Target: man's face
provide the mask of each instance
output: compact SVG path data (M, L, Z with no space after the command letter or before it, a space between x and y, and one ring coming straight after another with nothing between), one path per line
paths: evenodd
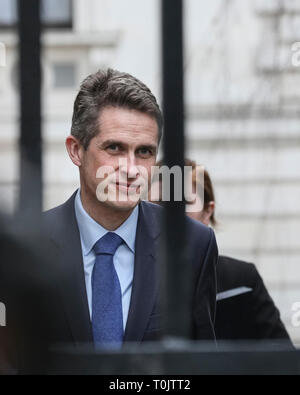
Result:
M99 134L91 140L87 150L82 150L80 172L82 186L90 199L98 199L99 204L121 210L129 210L134 208L138 202L134 197L140 193L140 189L139 185L147 183L147 187L151 181L151 167L155 165L158 146L158 128L156 120L151 117L147 114L134 110L130 110L118 107L108 107L102 110L99 120ZM99 200L100 190L104 190L103 185L107 185L105 192L113 191L117 194L107 194L108 200L105 201ZM107 172L105 167L112 168ZM99 190L99 183L101 187Z

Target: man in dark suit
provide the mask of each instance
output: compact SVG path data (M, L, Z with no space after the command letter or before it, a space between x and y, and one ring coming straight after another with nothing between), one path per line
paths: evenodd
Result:
M66 146L71 160L79 168L80 187L66 203L43 214L43 223L52 283L47 288L47 295L41 303L47 302L48 319L43 313L43 335L47 344L94 344L98 347L109 347L118 348L125 342L136 342L158 340L162 336L161 311L159 302L160 286L157 250L160 241L162 208L140 200L140 192L150 181L151 169L155 164L163 124L161 112L154 96L144 84L130 75L113 70L96 72L85 80L75 101L71 135L66 139ZM190 262L194 269L195 283L191 337L198 339L214 339L214 325L216 291L215 270L218 255L214 232L201 224L187 218L188 246L190 253Z
M9 269L5 279L9 293L6 304L11 315L7 331L14 337L17 351L14 355L18 371L23 373L42 372L47 369L49 348L56 345L94 345L98 348L120 348L124 342L139 342L160 340L163 334L162 311L160 303L161 287L158 248L161 238L162 207L141 201L141 194L151 181L150 173L155 164L163 123L161 111L151 91L140 81L128 74L109 69L90 75L83 83L75 102L71 134L66 140L67 151L73 163L79 168L80 188L63 204L43 214L41 226L30 238L25 254L21 252L13 259L14 265L4 265ZM214 327L216 296L216 276L215 271L218 255L214 232L198 222L186 218L186 225L189 259L194 275L191 291L193 298L191 321L191 338L215 340ZM19 243L24 244L22 234Z

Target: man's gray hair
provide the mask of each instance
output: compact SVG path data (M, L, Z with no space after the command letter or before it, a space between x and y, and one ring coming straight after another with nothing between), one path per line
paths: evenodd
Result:
M163 123L163 117L160 109L155 97L147 86L136 78L127 73L120 72L111 68L105 71L101 70L87 77L83 82L74 104L71 134L79 140L86 150L92 138L96 136L99 132L99 120L100 112L106 107L119 107L142 112L149 115L157 121L159 136L159 141L162 135Z

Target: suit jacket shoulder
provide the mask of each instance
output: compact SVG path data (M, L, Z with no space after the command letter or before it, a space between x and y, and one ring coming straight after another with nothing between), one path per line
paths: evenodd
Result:
M77 228L77 223L75 215L74 202L77 190L66 202L62 204L47 211L43 212L42 217L42 221L45 232L50 233L59 231L63 231L63 229L66 225L73 226L75 225ZM71 219L71 224L70 222Z
M204 260L210 248L212 247L217 249L214 231L209 227L204 225L198 221L192 219L186 216L186 223L187 239L188 247L190 247L193 254L193 257L198 256L196 263L197 265L202 260ZM149 228L155 229L159 229L159 234L161 230L164 212L164 208L157 204L154 204L149 202L143 201L142 206L144 213L145 217L147 217L147 222L149 222Z
M223 256L219 256L218 264L217 269L218 293L222 292L235 287L248 287L252 288L256 285L257 281L260 276L254 264L246 262L236 259L229 257Z

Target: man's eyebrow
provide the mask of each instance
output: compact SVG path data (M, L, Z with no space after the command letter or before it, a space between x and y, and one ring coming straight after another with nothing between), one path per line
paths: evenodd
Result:
M153 151L156 151L157 150L157 146L153 144L142 144L138 146L137 149L145 148L149 149Z
M105 140L105 141L101 143L101 147L102 146L119 145L125 147L127 146L127 143L122 142L117 140L109 139L110 140ZM153 144L140 144L136 149L146 148L151 150L153 151L157 151L157 146Z
M110 140L106 140L100 144L102 145L100 146L118 145L120 145L125 146L126 144L126 143L116 140L111 139Z

